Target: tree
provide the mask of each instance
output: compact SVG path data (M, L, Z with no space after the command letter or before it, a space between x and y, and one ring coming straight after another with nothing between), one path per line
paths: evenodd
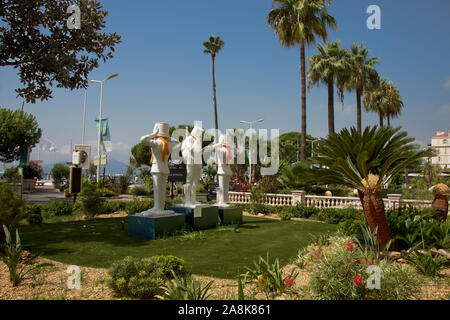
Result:
M143 143L139 143L134 146L131 148L132 158L130 158L130 164L131 164L136 168L141 167L139 166L145 165L150 166L151 153L151 149L149 146L145 145Z
M13 189L6 183L0 182L0 224L1 226L5 225L9 230L15 230L16 226L22 215L22 210L24 203L22 199L16 195ZM4 244L6 242L6 238L2 227L0 230L0 244Z
M216 93L215 70L215 58L218 52L224 47L225 43L221 40L219 36L211 35L208 41L204 42L203 45L206 49L204 51L205 54L210 54L212 59L212 70L213 92L214 114L215 120L215 141L218 141L218 119L217 106Z
M398 89L394 84L386 79L379 78L367 84L364 94L364 110L378 113L380 122L380 126L384 126L383 119L386 118L388 126L390 126L390 119L396 117L401 114L401 110L403 107L403 102Z
M327 37L327 27L337 28L335 18L328 14L324 0L273 0L273 9L269 12L267 20L269 25L279 37L280 44L284 47L289 48L298 45L300 46L300 66L301 88L301 130L302 134L301 145L300 160L304 161L306 158L306 67L305 46L313 44L316 40L316 35L325 41Z
M104 61L113 58L113 53L116 45L121 42L120 37L115 33L101 33L106 26L107 11L103 10L101 5L98 1L90 0L40 0L36 1L22 0L1 1L0 14L2 22L0 29L0 66L11 66L19 70L18 74L24 87L16 89L17 94L28 102L34 103L38 99L47 100L53 96L50 88L56 82L58 88L77 89L87 87L89 73L99 66L99 59ZM69 29L66 24L70 15L66 13L68 6L78 4L81 14L81 29Z
M13 110L0 108L0 161L8 163L21 159L20 157L30 151L40 140L42 133L34 116L19 110Z
M376 81L378 75L375 69L375 65L378 64L378 57L369 58L370 53L366 46L362 43L361 45L354 43L350 49L348 57L348 68L344 82L345 89L349 91L356 90L357 129L361 134L362 128L362 108L361 99L367 86L368 86L370 82Z
M300 161L300 156L299 158L300 151L301 133L297 132L289 132L279 136L279 147L280 159L288 161L289 165ZM311 156L312 150L312 144L308 142L318 140L310 135L307 135L307 140L308 141L306 148L306 152L307 158Z
M328 128L329 134L335 133L334 112L334 86L336 81L338 86L342 81L338 80L342 78L347 67L346 64L349 61L346 59L347 51L340 48L339 39L334 42L327 42L325 46L320 45L316 46L319 53L311 57L310 58L310 68L308 72L309 83L308 88L312 85L318 85L322 83L328 86ZM338 87L340 92L341 102L343 99L342 87Z
M354 126L350 129L344 128L340 133L331 135L326 140L322 140L318 147L319 156L314 160L324 167L320 169L305 170L303 174L308 181L324 184L334 184L357 189L363 208L366 219L372 231L378 228L378 241L381 248L385 247L391 239L391 232L386 218L384 204L381 194L382 186L388 184L397 175L402 173L405 168L415 165L422 159L430 155L429 150L419 150L419 146L411 143L416 139L407 137L407 132L400 132L400 128L376 127L367 127L362 134ZM398 249L395 243L390 249Z
M68 179L70 174L70 168L63 164L55 164L51 170L50 173L54 181L59 181L63 179Z

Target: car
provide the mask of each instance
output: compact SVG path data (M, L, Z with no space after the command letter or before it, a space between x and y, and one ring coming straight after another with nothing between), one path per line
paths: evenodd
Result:
M219 184L211 184L210 187L209 191L207 195L207 201L215 201L217 198L217 194L216 190L219 186Z

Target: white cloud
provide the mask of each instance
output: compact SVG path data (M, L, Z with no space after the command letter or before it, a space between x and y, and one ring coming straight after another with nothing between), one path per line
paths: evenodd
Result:
M439 108L439 112L442 114L449 114L450 112L450 104L446 104L444 105Z

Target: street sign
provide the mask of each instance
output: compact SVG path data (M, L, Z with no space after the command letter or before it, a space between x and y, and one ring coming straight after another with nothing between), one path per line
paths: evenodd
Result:
M107 164L107 155L101 155L101 159L100 164L102 166L106 166ZM98 156L95 156L94 159L94 165L96 166L100 165L99 164Z
M168 182L181 182L186 183L186 170L183 168L170 168L170 172L168 178Z
M79 164L82 169L89 169L90 163L91 150L91 146L89 145L75 145L74 150L75 153L76 151L79 155L76 156L77 160L79 160L78 166Z

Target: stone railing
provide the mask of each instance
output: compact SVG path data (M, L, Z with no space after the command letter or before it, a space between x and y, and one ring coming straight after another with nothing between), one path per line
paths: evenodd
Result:
M358 209L362 209L361 200L357 197L318 196L310 195L306 195L304 191L292 191L292 194L266 194L263 204L275 206L294 206L298 204L304 204L308 207L327 208L346 208L350 207ZM401 199L401 194L389 194L387 198L383 199L385 209L396 209L400 206L404 208L409 207L415 207L420 209L429 208L431 207L432 201L426 200L415 200ZM229 202L234 203L251 203L251 194L248 192L233 192L229 191Z

